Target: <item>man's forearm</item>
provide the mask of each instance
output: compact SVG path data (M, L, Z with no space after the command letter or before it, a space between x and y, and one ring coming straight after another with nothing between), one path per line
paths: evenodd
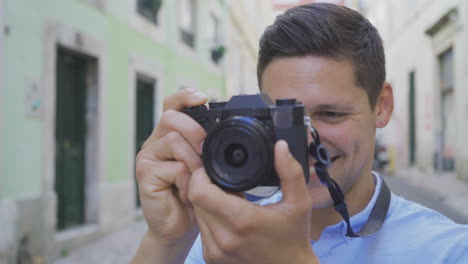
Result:
M152 235L150 231L147 231L144 236L142 241L140 244L135 256L132 260L132 264L173 264L183 264L191 248L191 245L168 246L161 243Z

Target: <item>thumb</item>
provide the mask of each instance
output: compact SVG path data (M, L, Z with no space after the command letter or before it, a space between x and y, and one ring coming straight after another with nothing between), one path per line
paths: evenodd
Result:
M298 161L293 157L289 150L287 142L283 140L279 140L275 145L275 168L280 180L280 184L282 189L283 195L283 200L287 203L291 202L294 203L307 197L308 193L304 175L304 171L302 167Z

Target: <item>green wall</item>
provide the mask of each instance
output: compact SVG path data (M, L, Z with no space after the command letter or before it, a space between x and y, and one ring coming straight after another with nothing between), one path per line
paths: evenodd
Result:
M163 96L176 90L177 78L182 76L186 79L194 81L200 90L210 95L208 88L220 89L218 93L224 96L224 71L215 72L206 60L208 44L198 39L195 60L180 55L176 48L178 36L176 1L164 1L166 10L164 43L155 42L151 37L142 34L129 24L129 17L132 13L128 6L128 1L120 1L108 0L106 9L103 13L83 0L45 0L39 1L17 0L4 0L5 23L10 26L10 33L5 38L5 58L2 76L3 98L0 98L0 110L4 120L1 145L2 168L0 182L0 199L7 198L11 199L41 195L44 181L43 138L43 119L35 119L27 118L25 110L25 92L29 80L34 80L41 84L43 79L45 26L47 22L60 22L68 27L91 36L105 44L105 75L107 79L107 95L105 112L107 123L101 123L105 130L104 143L106 156L105 163L106 172L104 183L115 182L128 179L129 163L129 110L128 89L130 68L129 61L130 56L136 55L148 61L153 61L162 66L162 74L164 79ZM199 1L198 25L203 25L206 18L208 1ZM197 34L203 36L203 27L199 27Z

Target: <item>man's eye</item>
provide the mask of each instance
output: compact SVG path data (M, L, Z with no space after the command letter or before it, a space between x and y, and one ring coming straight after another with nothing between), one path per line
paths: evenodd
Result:
M344 117L347 114L343 113L330 111L321 111L323 112L319 112L318 115L319 117L331 119L336 118Z

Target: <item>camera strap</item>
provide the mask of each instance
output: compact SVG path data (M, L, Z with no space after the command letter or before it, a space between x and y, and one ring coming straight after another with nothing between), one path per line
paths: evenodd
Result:
M355 233L351 226L349 213L345 201L345 197L339 185L329 176L327 168L331 165L330 158L326 149L320 142L319 136L316 130L311 126L310 121L306 119L306 125L308 125L314 140L309 146L309 153L316 161L314 165L317 175L321 183L327 187L333 201L335 210L340 214L346 223L347 227L347 237L364 237L369 236L377 232L385 220L389 208L391 196L390 190L383 179L382 179L381 189L373 208L363 228Z

